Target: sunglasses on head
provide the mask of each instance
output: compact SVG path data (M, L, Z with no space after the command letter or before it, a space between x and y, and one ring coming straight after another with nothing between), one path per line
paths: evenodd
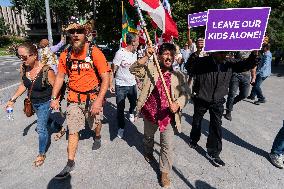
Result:
M17 56L20 60L25 61L29 58L28 57L32 56L34 54L29 54L31 55L17 55Z
M74 33L80 34L84 34L85 33L85 29L71 29L67 32L70 34L76 34Z

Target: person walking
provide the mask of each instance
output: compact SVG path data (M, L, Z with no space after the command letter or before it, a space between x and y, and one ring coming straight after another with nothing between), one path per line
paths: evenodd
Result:
M229 86L229 91L226 104L226 113L224 116L224 118L230 121L232 121L232 117L231 113L233 110L233 106L237 103L248 97L250 88L250 84L254 84L255 83L256 75L256 67L253 67L255 68L248 70L243 71L245 72L238 73L234 72L232 75ZM247 51L239 51L241 52L237 52L237 54L234 58L243 60L247 58L248 58L251 52ZM238 90L239 88L239 94L237 94Z
M219 156L222 150L222 118L224 110L225 96L228 94L229 82L233 72L241 72L247 69L253 68L257 62L257 56L255 52L252 53L248 59L241 61L234 59L226 59L226 52L215 52L205 57L197 57L192 64L192 68L189 70L194 78L194 81L192 89L192 96L194 107L194 111L192 125L192 129L190 135L190 140L189 147L196 148L201 136L201 124L204 114L209 110L210 117L209 132L206 145L207 149L207 156L216 167L225 166L225 162Z
M284 158L283 159L284 153L284 122L283 120L283 125L281 129L279 131L274 140L271 151L269 155L270 159L272 164L278 168L283 169L284 167L284 162L283 164Z
M136 106L137 94L137 85L136 79L134 75L130 73L129 69L132 64L137 60L137 56L136 51L139 44L139 36L135 33L130 32L126 34L126 47L118 50L113 60L115 80L116 103L117 105L117 115L118 125L119 129L117 134L118 138L123 138L125 126L125 115L124 117L125 102L126 96L128 99L130 104L129 113L129 120L134 123L135 119L135 115L134 111Z
M263 94L261 87L262 83L271 75L271 69L272 55L270 51L270 44L266 43L267 44L263 44L262 48L263 52L261 57L261 61L259 66L257 68L256 79L251 91L250 95L249 95L248 99L253 100L255 100L256 95L258 99L258 100L254 102L255 105L259 105L266 102L266 99Z
M152 48L148 48L144 57L133 64L130 68L131 73L140 78L144 78L143 86L137 104L137 112L143 116L144 124L144 135L143 139L144 149L144 157L147 162L151 163L154 159L153 153L154 149L154 137L155 133L159 128L160 134L160 144L161 148L159 161L161 174L161 185L164 187L170 187L170 180L169 175L172 168L173 160L173 149L174 131L181 132L181 110L184 108L188 101L190 92L185 79L184 74L179 71L174 71L172 67L175 58L176 50L175 44L165 43L160 46L159 51L158 60L161 67L161 71L165 80L166 85L172 97L172 105L168 102L165 91L162 85L162 81L158 74L157 69L152 61L149 60L154 51Z
M18 56L23 63L21 66L21 73L22 81L18 88L5 107L12 107L18 98L27 90L29 98L32 104L33 110L35 111L37 118L37 125L36 130L38 134L39 147L38 154L34 162L34 166L38 167L44 163L46 156L46 152L49 139L48 127L51 127L48 123L49 117L51 112L50 107L50 102L52 90L53 84L54 86L55 76L54 71L48 66L46 66L39 61L38 60L38 52L36 46L30 43L23 43L18 48Z
M68 160L66 165L62 171L57 176L56 174L55 179L61 179L66 178L75 167L75 156L79 141L79 131L83 130L85 126L85 120L87 120L88 124L92 131L95 131L94 136L93 150L98 150L101 146L101 134L100 134L102 125L101 121L102 117L103 105L105 95L109 87L109 76L110 68L103 53L96 46L90 46L87 42L86 36L91 30L91 26L88 22L74 18L65 30L71 35L71 47L62 53L61 53L59 61L58 72L52 93L52 95L50 107L55 110L59 108L59 100L58 95L63 84L65 75L68 75L68 95L67 99L68 103L66 113L66 120L69 131L67 153L68 151Z

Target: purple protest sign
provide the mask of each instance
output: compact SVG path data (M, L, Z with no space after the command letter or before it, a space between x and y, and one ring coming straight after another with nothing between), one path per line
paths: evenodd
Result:
M207 11L203 12L201 12L192 14L188 14L188 26L193 27L205 26L207 21Z
M261 49L262 42L264 37L271 8L269 7L256 7L254 8L245 8L223 9L209 9L208 11L206 28L205 39L205 51L224 51L257 50Z

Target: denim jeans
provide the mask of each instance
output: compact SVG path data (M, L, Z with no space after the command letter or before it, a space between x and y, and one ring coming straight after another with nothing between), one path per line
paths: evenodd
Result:
M255 84L254 84L252 89L251 92L250 96L253 97L257 96L258 100L265 100L265 97L263 95L261 87L260 87L262 83L267 77L262 77L258 74L256 77L256 79Z
M190 139L191 139L193 143L198 144L196 143L200 140L201 134L201 125L204 114L209 110L210 117L209 130L209 134L207 140L206 149L207 147L207 152L213 155L214 156L219 156L222 150L222 115L223 117L225 99L223 98L217 101L213 102L208 102L201 99L195 98L193 98L194 108L193 120L192 125L192 129L190 133Z
M228 97L227 98L226 109L229 111L233 111L233 105L244 99L248 96L250 88L250 75L247 73L233 73L233 74L230 81ZM237 96L238 88L239 89L239 93Z
M283 126L279 131L275 139L274 138L273 147L272 145L271 153L273 153L279 155L284 155L284 120L283 122Z
M47 101L47 102L35 104L33 104L33 107L37 116L37 125L36 129L39 136L38 138L39 142L39 154L45 154L47 145L48 143L48 139L49 135L47 127L48 127L48 122L51 111L50 108L50 101Z
M130 104L129 113L129 114L133 114L136 106L137 96L137 90L136 85L132 86L122 86L116 85L115 87L116 95L117 113L118 127L124 129L125 125L124 111L125 107L125 102L126 96L128 99Z

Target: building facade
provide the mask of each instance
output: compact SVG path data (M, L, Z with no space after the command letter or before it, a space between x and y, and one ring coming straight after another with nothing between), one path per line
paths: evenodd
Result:
M25 16L25 11L23 10L19 12L17 12L11 7L0 6L0 18L4 18L4 20L5 24L9 27L9 31L6 32L6 36L7 35L26 36L26 31L29 30L28 23L28 21Z

